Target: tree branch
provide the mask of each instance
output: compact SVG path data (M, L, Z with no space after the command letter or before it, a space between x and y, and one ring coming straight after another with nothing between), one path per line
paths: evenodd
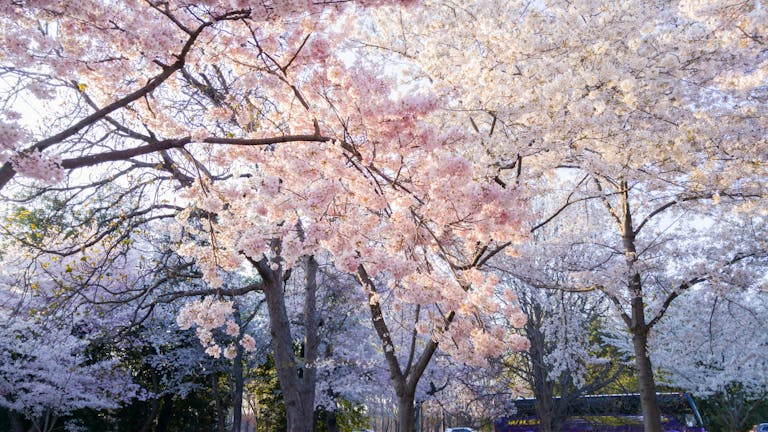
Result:
M183 67L186 60L186 56L192 48L200 34L207 28L219 21L240 19L249 15L249 11L231 11L204 23L191 33L188 39L177 56L177 60L171 66L161 65L163 72L149 79L143 87L127 95L100 109L66 129L56 134L35 143L20 153L27 153L37 151L42 151L76 134L85 128L103 119L111 113L125 107L131 103L144 97L151 93ZM16 172L10 160L0 167L0 191L15 176Z

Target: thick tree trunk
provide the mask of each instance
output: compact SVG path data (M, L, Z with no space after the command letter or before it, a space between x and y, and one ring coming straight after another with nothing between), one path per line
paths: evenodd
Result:
M399 424L398 432L415 432L416 428L416 422L414 401L415 397L414 392L407 392L404 394L398 394L398 426Z
M643 417L644 432L662 432L660 410L656 396L656 388L651 360L648 353L648 336L649 328L646 323L640 275L636 273L630 279L630 289L633 295L631 302L631 323L630 330L632 338Z
M27 432L27 428L25 425L25 421L23 417L19 414L13 411L9 411L9 415L13 432Z
M633 333L632 337L635 356L635 362L637 370L641 402L643 414L644 432L661 432L661 415L656 395L656 388L651 361L647 352L647 329Z
M336 409L326 411L325 424L326 428L326 432L338 432L338 427L336 415Z
M304 408L306 404L303 398L303 387L298 375L298 364L293 349L293 340L290 330L290 324L285 305L281 281L277 280L265 287L265 295L269 313L270 331L272 338L272 349L275 361L276 370L286 409L287 427L288 432L311 432L313 416L312 412L306 413Z
M553 406L551 392L549 398L545 397L542 399L538 399L538 396L534 395L537 398L536 403L536 412L539 419L539 432L553 432L553 426L552 422L553 418Z
M233 387L232 391L233 415L233 419L232 432L240 432L242 423L242 408L244 384L243 367L243 349L241 345L237 344L236 347L237 351L233 366Z
M643 416L644 432L662 432L660 411L656 397L656 389L651 362L647 348L649 328L645 318L643 286L641 277L635 266L637 259L636 240L629 200L629 190L627 181L621 181L619 190L621 201L621 233L628 275L628 289L630 294L631 314L629 318L629 329L632 336Z
M406 363L402 368L396 352L396 347L391 337L391 333L386 323L378 298L376 287L364 267L360 265L357 272L358 279L368 296L369 309L373 326L381 343L390 373L390 378L398 399L398 432L414 432L416 425L415 409L414 404L416 387L433 356L438 346L434 340L429 340L422 349L420 354L416 354L417 346L415 339L416 335L414 329ZM455 312L450 312L444 321L446 330L455 317ZM417 306L415 313L415 322L418 321L420 310Z
M165 395L161 400L161 409L158 418L157 426L154 432L167 432L171 418L173 417L173 395Z
M316 382L316 373L312 364L307 368L300 364L294 351L293 339L285 302L282 267L273 270L268 260L264 259L255 264L264 282L264 292L267 305L272 339L272 348L278 379L283 396L286 412L288 432L312 432L314 425L314 405ZM309 257L306 268L307 279L305 303L313 303L305 306L305 324L308 337L304 345L305 360L310 363L316 360L318 322L315 311L316 281L317 263Z
M312 420L312 431L315 424L314 418L315 410L316 384L317 370L316 366L318 349L320 344L319 329L319 320L317 312L317 280L318 264L314 257L310 256L305 258L305 298L303 311L304 315L305 337L303 348L303 357L304 363L302 371L303 403L302 409L305 415Z
M214 398L216 414L217 424L217 432L225 432L225 416L223 410L223 406L219 392L218 377L216 373L211 375L212 385L212 389Z
M533 395L536 399L536 413L540 421L539 428L540 432L552 432L554 384L549 378L549 370L546 364L545 358L546 354L546 343L544 335L541 330L543 312L540 306L536 305L531 305L530 316L528 321L525 326L526 333L531 344L529 351L532 371L531 377L532 379L531 386L533 390Z
M158 398L155 397L150 400L150 411L147 417L141 427L140 432L149 432L154 424L156 418L158 414L160 406L160 402ZM155 394L159 394L159 378L157 372L152 368L152 388Z

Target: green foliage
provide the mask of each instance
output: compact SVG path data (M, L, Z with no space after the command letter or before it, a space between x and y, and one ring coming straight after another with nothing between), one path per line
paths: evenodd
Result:
M366 415L366 410L364 405L351 402L344 400L337 400L338 411L336 415L337 426L340 432L352 432L352 431L365 429L370 423L370 418Z
M156 400L136 401L117 410L100 411L92 410L80 410L60 420L58 424L72 423L80 426L82 430L97 431L131 432L140 431L150 419L154 409L157 414L150 423L149 432L171 432L175 431L194 432L209 432L215 430L217 420L215 416L216 412L210 388L191 393L185 397L169 394ZM0 427L5 423L1 412L0 413Z
M340 432L351 432L366 429L370 423L370 419L366 414L366 409L364 405L352 402L342 399L337 399L336 402L337 407L335 411L329 411L321 408L317 410L316 421L316 432L327 432L330 428L330 424L335 423L336 430Z
M257 432L269 432L287 430L287 421L283 397L280 389L273 357L268 355L266 360L262 363L249 370L249 380L246 385L245 394L246 399L250 398L250 405L252 409ZM335 422L338 432L349 432L366 428L369 422L364 405L355 403L341 399L336 400L337 409L332 412L319 408L316 413L316 432L327 432L329 422Z
M768 421L768 394L759 399L744 393L737 385L729 387L727 391L714 394L706 398L696 401L708 432L709 431L738 432L750 431L753 425Z
M178 349L183 349L189 344L196 344L197 340L190 338L180 344L157 346L142 342L142 333L138 331L131 334L132 342L123 345L101 344L93 344L88 352L89 359L96 360L106 355L117 353L121 356L123 366L131 370L135 382L147 391L159 396L142 400L136 400L118 409L106 411L81 410L68 417L65 421L75 421L89 431L106 430L117 432L130 432L144 430L145 424L149 424L149 432L170 432L174 431L195 432L208 432L216 430L217 420L216 401L211 378L217 376L219 389L218 395L225 414L232 405L227 374L213 375L202 370L197 373L185 378L185 382L197 388L183 396L164 386L164 382L178 372L172 362L162 366L152 366L145 360L157 350L166 355Z
M41 246L44 240L49 233L54 223L60 223L60 221L54 221L52 217L44 210L38 209L30 209L23 206L14 208L5 218L3 230L13 233L14 237L27 244L37 246Z
M588 371L586 377L586 383L591 383L603 380L609 376L616 376L616 377L594 393L613 394L630 393L637 392L639 388L637 377L633 366L629 365L629 358L621 353L618 348L611 344L605 342L607 334L605 327L605 320L602 318L596 318L590 322L590 345L593 349L592 353L595 357L611 359L611 361L606 365L588 367Z
M31 196L26 198L32 204L14 206L6 211L0 223L0 229L10 237L27 246L36 247L46 246L48 242L65 243L78 242L83 235L92 235L95 230L106 235L106 239L120 239L130 243L130 232L142 218L131 218L131 213L136 211L136 203L129 202L130 195L124 190L113 184L107 184L93 194L83 194L87 196L45 193L36 190ZM113 203L105 206L104 203Z
M268 432L280 430L286 430L287 426L286 412L282 395L279 385L274 360L270 355L264 362L249 371L251 379L246 385L245 393L252 399L251 404L254 414L254 418L257 432Z

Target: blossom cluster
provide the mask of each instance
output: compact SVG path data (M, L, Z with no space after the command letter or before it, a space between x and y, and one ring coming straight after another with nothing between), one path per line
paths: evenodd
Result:
M13 124L0 121L0 163L4 163L14 154L19 143L23 140L24 134L17 124Z
M283 0L252 7L251 1L169 1L162 11L133 0L116 5L109 1L50 3L48 8L10 8L0 19L32 28L55 19L59 30L48 35L19 33L5 59L36 56L39 71L78 82L71 90L86 94L98 106L109 106L147 83L158 86L142 102L119 112L127 130L136 125L138 132L104 140L104 147L125 148L144 135L187 141L188 177L198 179L176 201L189 209L178 216L186 235L175 250L181 255L192 257L213 289L222 285L224 273L267 258L273 270L293 268L302 256L318 253L328 256L339 270L353 274L363 265L374 278L384 274L400 281L398 300L407 303L439 303L451 310L494 312L490 294L496 282L477 277L469 292L451 276L452 257L472 257L479 244L517 242L524 236L524 213L517 191L493 181L493 171L466 156L466 149L480 138L457 127L445 127L436 116L445 102L427 90L394 93L399 83L382 68L350 63L344 57L336 17L353 4L363 7L413 4L414 0L366 0L338 3ZM179 324L186 329L196 325L198 336L210 355L233 355L218 345L214 330L224 328L232 308L211 298L186 305L179 315ZM261 140L295 134L313 139L274 145L208 145L218 139ZM43 155L31 154L14 162L19 172L40 175ZM65 150L80 157L93 151L84 128L82 143L74 135ZM177 62L184 62L183 72L160 79ZM230 176L208 176L207 173L238 173ZM60 173L49 163L46 173ZM200 213L211 215L201 224Z
M64 179L65 173L60 164L60 159L56 156L50 156L38 151L31 151L33 152L24 153L17 155L11 159L12 165L16 171L28 177L52 184L59 182Z
M254 351L256 347L254 338L248 334L240 335L241 330L238 324L230 318L234 312L232 302L221 300L213 296L208 296L201 300L197 300L184 305L177 316L177 323L181 329L185 330L197 325L196 333L207 354L215 358L219 358L223 354L226 359L234 359L238 353L234 342L223 348L219 345L214 336L214 330L222 328L224 333L242 346L247 351Z

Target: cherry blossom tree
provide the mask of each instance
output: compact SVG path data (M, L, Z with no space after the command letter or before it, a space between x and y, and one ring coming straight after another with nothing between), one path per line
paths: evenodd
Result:
M690 292L675 306L677 310L666 319L659 323L656 334L651 341L651 353L656 364L665 371L661 379L667 384L687 390L700 397L713 397L720 402L717 412L713 414L722 426L732 431L742 430L750 426L749 420L751 411L765 400L768 388L768 364L763 354L768 343L766 339L766 293L754 290L719 293L713 290L702 292Z
M364 7L386 4L408 4L412 1L311 2L282 0L274 2L224 1L132 1L116 6L110 2L92 1L59 4L52 2L10 2L0 10L3 29L0 67L4 78L2 90L3 120L0 124L3 166L0 170L0 186L5 186L16 173L49 182L61 181L65 171L154 153L152 165L161 164L169 172L184 179L177 159L188 157L191 142L257 146L298 141L327 142L335 137L323 133L324 122L313 128L312 117L300 112L310 107L299 91L313 76L324 75L333 62L335 39L326 29L351 4ZM240 122L244 129L233 133L226 124Z
M26 431L24 418L30 421L36 431L50 431L57 427L57 419L84 408L100 410L115 408L134 397L138 388L127 373L117 368L117 358L90 363L87 356L87 341L79 340L67 334L67 328L49 329L45 337L35 337L34 333L40 330L38 323L21 323L16 319L8 319L9 325L3 327L3 340L2 393L0 404L11 412L11 418L15 431Z
M493 268L504 276L505 282L513 285L526 319L524 333L531 343L531 348L526 352L511 356L502 365L504 371L518 381L510 383L510 387L524 383L528 393L536 399L536 410L541 430L560 430L564 421L569 417L573 402L581 396L603 392L620 378L633 372L624 364L626 356L611 346L613 325L608 299L601 292L591 289L581 292L572 288L573 269L592 266L594 262L581 246L587 242L599 242L600 235L594 232L594 226L600 226L599 215L592 214L590 209L582 204L565 210L563 217L536 228L532 240L519 249L519 258L493 261ZM558 209L569 193L562 190L562 182L555 180L548 184L549 193L533 200L536 213L549 215ZM585 217L591 224L571 224L570 218Z
M333 406L335 398L360 403L366 406L371 414L371 429L384 428L387 421L401 427L402 418L398 411L398 398L390 378L391 373L378 336L366 307L368 302L366 294L347 276L341 280L345 284L353 283L352 289L339 290L334 297L344 299L346 312L340 323L344 327L333 333L328 343L333 352L333 357L324 359L320 366L319 396L323 399L323 404ZM499 400L501 383L489 375L488 367L478 367L465 364L466 357L453 357L438 350L417 383L414 395L414 421L423 431L434 419L428 417L442 418L444 413L487 419L501 413ZM414 328L419 326L417 308L407 304L382 309L392 339L399 356L417 356L423 348L424 341L414 337ZM426 306L421 306L421 315L425 315ZM407 360L397 359L403 365ZM396 305L385 304L381 307Z
M596 220L564 211L578 203L595 200L607 214L594 229L614 236L575 245L594 258L588 266L573 266L572 289L598 288L608 295L632 336L647 432L660 430L653 369L647 353L649 332L680 293L713 279L724 266L742 270L764 259L764 247L751 243L720 244L717 251L707 248L706 255L684 240L700 233L692 224L676 225L672 222L709 216L712 204L724 211L760 212L764 208L766 144L765 139L765 10L758 1L726 5L719 2L624 2L610 6L592 2L476 2L462 3L425 2L425 9L381 14L380 24L365 23L375 36L360 36L363 45L400 62L399 75L452 97L446 108L446 120L484 133L483 151L473 153L480 160L498 166L499 182L525 184L525 192L548 193L535 187L543 174L564 180L565 200L553 213L541 215L533 230L560 217L575 217L574 223L595 224ZM664 267L670 256L677 265Z
M199 284L200 276L192 263L181 259L167 248L167 226L157 222L168 216L153 217L153 205L130 211L122 203L142 188L112 186L95 191L104 201L83 205L80 195L89 188L43 190L34 194L34 199L22 198L23 205L10 206L4 219L3 260L7 281L0 286L1 291L18 291L19 295L35 299L37 315L50 326L62 325L67 330L67 320L82 320L85 315L104 317L92 325L100 334L98 343L108 352L117 352L121 361L129 363L133 372L142 371L150 377L144 380L146 401L133 401L134 406L145 402L149 410L143 424L132 425L145 431L156 422L161 428L163 415L177 399L185 399L201 376L209 375L218 408L221 397L216 396L218 376L232 373L234 424L240 419L243 382L243 351L237 341L252 350L256 341L244 331L249 319L229 322L228 334L216 334L226 349L220 362L206 361L202 348L184 346L188 341L166 328L177 324L167 316L180 308L168 305L190 297L210 295L214 292ZM223 426L226 413L222 406L217 412ZM144 356L137 363L136 355ZM247 299L241 296L239 304Z
M504 375L509 377L509 387L524 387L527 393L536 399L536 410L541 431L559 431L570 414L569 410L576 399L585 395L597 393L616 380L627 368L616 359L606 355L600 345L605 343L600 336L602 323L608 306L603 298L595 293L570 293L556 287L556 282L546 288L531 286L518 280L516 289L521 307L527 318L523 330L532 347L526 352L514 354L505 359L500 369ZM508 266L507 271L516 267Z
M542 175L560 178L564 201L528 228L533 231L563 216L585 221L583 213L569 211L577 203L588 203L592 231L580 240L546 246L583 251L582 260L566 262L569 289L600 289L610 298L633 338L647 431L659 430L653 371L647 352L649 334L681 292L721 279L748 281L766 256L757 235L702 248L689 237L706 238L694 221L713 217L732 229L738 219L727 212L755 212L765 207L765 12L759 3L624 2L613 7L587 2L504 3L480 0L467 3L423 2L422 8L402 9L415 1L300 2L287 0L271 2L129 2L11 3L0 8L3 25L1 60L3 113L0 122L0 188L20 172L19 187L33 179L59 185L68 170L100 165L104 171L86 173L93 184L128 182L138 193L112 216L115 226L132 232L131 216L176 217L181 227L171 239L177 253L193 260L208 287L194 292L222 297L258 290L266 296L278 370L289 407L289 428L305 429L314 404L310 373L298 378L284 287L301 273L306 307L314 308L315 267L319 259L357 277L367 298L372 320L401 408L401 426L411 429L415 389L438 348L479 364L505 340L518 350L526 344L507 334L488 317L519 314L513 297L500 294L496 279L479 271L493 256L524 239L527 197L551 192ZM362 42L397 60L390 64L368 57L353 58L340 30L357 21L377 32ZM215 328L227 329L227 303L209 301L211 314L193 304L181 323L195 323L204 342ZM391 318L401 312L412 316L412 344L396 344ZM314 309L304 313L309 364L318 322ZM361 8L390 5L381 20L359 19ZM234 286L229 278L245 269L255 272L257 282ZM96 225L94 232L116 232L109 223ZM205 343L212 353L223 353L215 343ZM20 108L23 100L37 101L27 109ZM33 111L51 107L37 120ZM69 257L86 257L74 247ZM140 205L150 195L150 208Z
M205 280L219 295L225 274L248 262L259 273L276 342L287 346L275 352L289 353L290 341L281 286L297 263L326 252L340 270L358 274L368 293L376 322L381 274L403 280L398 288L407 302L436 303L450 290L450 297L423 330L432 336L403 397L412 412L413 389L441 338L469 335L474 312L494 307L486 293L493 290L494 280L487 281L474 269L506 243L519 240L521 214L514 206L515 190L494 184L482 167L472 166L453 146L465 136L426 119L438 104L429 94L392 95L394 83L382 77L382 69L351 65L342 55L337 25L353 2L314 3L283 1L271 3L165 2L127 3L116 9L111 3L9 5L1 11L10 31L4 34L5 105L14 108L22 97L66 101L43 122L32 122L20 108L4 114L2 186L18 172L51 183L62 179L63 171L117 161L101 182L132 169L155 170L187 187L179 219L195 240L180 245L178 253L195 258ZM478 358L492 351L488 329L479 328L462 350L480 346ZM291 355L276 359L286 386L295 380ZM410 1L358 1L356 6L405 5ZM388 354L392 374L405 376L392 355ZM381 339L388 334L383 322L375 325ZM386 353L392 352L392 341L382 340Z
M60 418L80 409L110 409L141 395L139 387L134 383L126 368L121 366L116 356L92 356L92 344L97 343L102 328L98 319L90 319L91 314L97 314L95 310L87 311L82 309L74 316L59 316L49 309L43 296L30 296L23 287L26 281L7 273L7 260L0 292L0 317L3 323L0 333L1 356L0 360L0 406L9 410L14 431L25 432L28 427L41 432L54 430ZM39 285L35 290L46 290ZM25 426L28 421L32 426Z
M232 382L241 384L233 394L236 431L239 417L243 385L242 367L243 347L251 351L256 344L252 337L242 333L241 323L236 322L238 300L234 299L262 289L262 283L244 282L242 276L226 274L226 286L213 288L198 285L200 274L193 261L185 260L163 246L154 246L168 243L168 225L160 223L179 211L179 207L155 200L147 202L141 198L158 192L151 185L157 178L150 174L148 179L126 184L95 182L43 188L29 195L17 198L18 204L9 209L3 229L7 239L27 255L18 259L19 266L29 265L29 277L43 278L49 295L46 308L61 314L77 309L84 303L99 306L114 316L123 316L125 327L142 326L167 304L188 298L206 296L204 300L187 303L178 319L184 329L197 324L196 330L209 354L232 361L235 368ZM302 400L300 416L305 422L312 422L315 405L314 385L312 353L317 351L319 317L314 313L315 299L307 297L304 310L286 310L284 315L273 313L275 328L286 329L295 322L297 314L305 315L307 323L299 332L307 334L310 341L301 357L296 355L294 342L300 333L284 332L283 343L275 343L273 348L293 364L307 362L307 367L299 367L303 386L285 386L284 394ZM286 308L286 291L281 288L269 292L269 298L278 310ZM315 296L316 286L304 288L301 268L290 282ZM169 404L165 393L153 396L152 409ZM140 208L130 208L131 203L142 203ZM94 195L100 198L97 204L91 203ZM292 410L291 418L300 417ZM230 298L225 302L218 301L222 297Z
M405 302L430 304L447 296L450 302L438 307L422 330L449 337L450 327L471 334L473 320L481 327L456 352L468 353L480 345L488 345L474 351L475 361L492 352L493 339L474 314L462 312L463 322L451 311L467 301L465 308L481 315L499 306L493 300L494 278L484 280L476 267L508 245L521 239L520 222L525 213L514 207L516 191L493 182L482 165L473 165L462 155L456 143L471 138L431 122L430 115L438 103L427 94L381 96L393 83L371 71L345 69L337 64L324 76L315 76L310 94L296 89L305 111L341 121L340 141L260 148L249 146L215 148L208 159L204 178L196 179L180 198L187 209L177 217L197 240L183 243L177 253L195 258L205 280L215 290L223 284L223 274L250 264L258 273L268 306L275 342L285 345L285 358L275 358L285 386L295 379L292 364L291 337L285 316L282 285L299 262L316 260L315 255L328 257L338 269L356 274L370 295L372 317L386 354L392 351L386 326L381 317L376 276L385 275L401 282L396 287ZM415 385L438 344L433 339L408 384L401 380L402 405L412 412ZM344 100L351 88L367 105L348 104ZM408 375L400 371L394 354L388 354L392 376ZM312 405L299 402L286 404L290 413L293 406ZM285 394L308 395L311 391L290 392ZM206 220L199 220L198 213L210 215ZM514 305L508 302L510 313L514 313ZM400 424L411 425L413 421L407 419ZM215 175L230 171L232 176Z

